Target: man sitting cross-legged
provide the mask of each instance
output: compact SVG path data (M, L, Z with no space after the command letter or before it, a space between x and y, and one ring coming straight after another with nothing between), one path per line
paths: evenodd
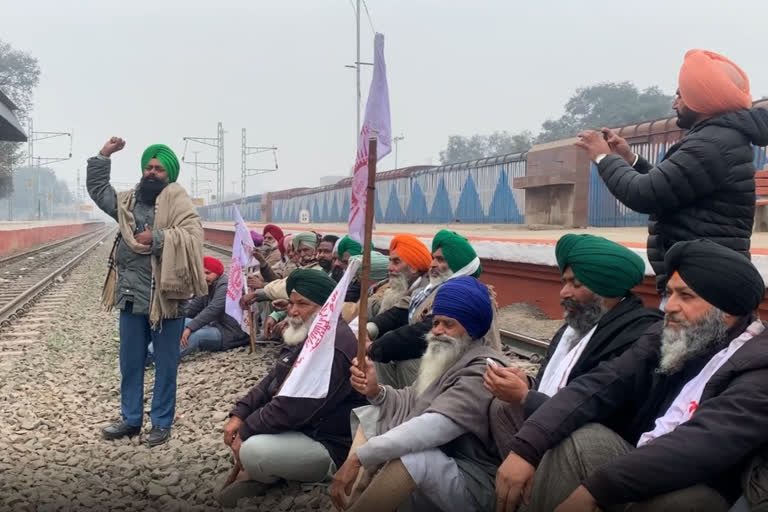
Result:
M487 287L472 277L464 276L447 281L436 293L433 306L433 327L427 337L428 343L415 384L402 389L378 385L374 366L367 360L365 374L355 367L351 369L353 386L366 395L373 405L355 409L353 421L356 434L352 449L345 463L335 475L331 490L332 499L337 508L345 508L345 495L351 494L354 483L363 468L360 484L351 499L351 511L428 510L490 510L494 504L493 477L499 460L489 431L488 412L492 397L483 387L483 372L488 360L504 361L502 354L489 346L489 330L492 324L493 310Z
M311 269L296 269L285 282L289 294L288 327L282 332L286 347L277 360L275 367L245 396L238 401L230 413L230 419L224 429L224 441L244 468L239 481L227 487L219 498L225 506L234 506L239 498L264 492L267 486L281 479L304 482L320 482L331 476L344 458L351 444L349 419L351 410L364 402L364 398L350 386L349 368L357 350L356 338L342 319L337 325L334 355L327 396L321 399L301 398L278 396L279 391L294 365L316 315L332 292L336 284L324 271Z
M557 241L555 252L563 283L560 293L561 303L565 310L565 324L554 336L549 346L546 358L535 378L528 378L517 368L488 367L485 378L486 388L496 396L491 408L491 426L500 454L506 456L510 449L509 443L525 418L529 416L544 402L574 379L596 367L600 362L611 359L623 353L655 323L660 330L661 311L644 307L640 299L629 291L644 278L645 263L639 255L619 244L598 236L566 234Z
M749 457L768 442L768 334L754 314L766 293L762 276L745 256L708 240L678 242L666 252L667 298L663 333L650 331L622 355L577 378L547 401L525 422L510 444L512 450L500 468L496 481L499 510L514 510L522 494L531 495L527 511L628 511L726 511L740 493L739 477Z

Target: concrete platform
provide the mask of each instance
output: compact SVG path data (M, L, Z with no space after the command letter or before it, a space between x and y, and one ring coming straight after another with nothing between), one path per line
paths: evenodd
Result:
M604 237L620 243L638 253L646 263L646 279L634 290L648 305L657 306L659 301L655 286L654 274L647 259L645 250L647 233L646 228L607 228L532 230L516 225L467 225L381 224L376 226L373 239L376 249L387 250L392 236L404 232L416 235L430 248L433 234L442 228L450 229L464 235L471 241L482 261L483 268L482 281L495 287L499 306L522 302L535 304L552 318L562 318L562 309L559 303L561 280L554 253L554 247L558 239L566 233L588 233ZM755 233L752 238L752 260L768 283L768 233ZM232 244L234 228L231 223L204 223L206 240L226 246ZM348 228L343 224L279 225L287 234L314 229L320 233L344 235ZM768 299L759 307L762 313L768 316ZM263 224L249 223L249 228L261 231Z
M71 237L83 233L98 230L104 226L104 222L79 222L71 220L67 221L8 221L0 222L0 255L21 251L42 244Z

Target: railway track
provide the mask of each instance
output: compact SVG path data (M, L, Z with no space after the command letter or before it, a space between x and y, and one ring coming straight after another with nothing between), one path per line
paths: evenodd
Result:
M63 278L84 258L114 232L114 228L105 228L94 232L88 233L50 244L0 260L0 363L6 362L14 356L23 354L25 347L36 342L43 329L54 320L55 311L66 302L71 285Z
M508 350L517 356L531 361L533 363L539 363L546 353L549 343L548 341L531 337L521 333L504 329L500 329L500 333L502 342ZM204 247L210 251L228 256L231 256L231 249L215 244L204 242Z

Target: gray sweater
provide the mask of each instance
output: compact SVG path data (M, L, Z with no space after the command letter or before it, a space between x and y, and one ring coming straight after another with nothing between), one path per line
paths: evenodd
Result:
M188 301L184 309L184 317L192 319L186 326L193 332L205 326L211 326L218 329L222 336L222 349L225 350L244 345L248 342L248 334L243 331L237 321L225 312L228 277L225 272L210 286L208 295L194 298Z

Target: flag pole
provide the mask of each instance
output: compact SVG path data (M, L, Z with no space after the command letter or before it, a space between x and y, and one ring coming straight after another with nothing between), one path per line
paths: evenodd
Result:
M375 189L377 154L377 138L372 136L369 140L368 165L368 180L366 194L365 221L365 227L363 245L363 255L359 306L358 341L358 367L365 372L366 341L367 337L367 316L368 292L370 276L372 233L372 229L375 209L374 205L375 199Z

